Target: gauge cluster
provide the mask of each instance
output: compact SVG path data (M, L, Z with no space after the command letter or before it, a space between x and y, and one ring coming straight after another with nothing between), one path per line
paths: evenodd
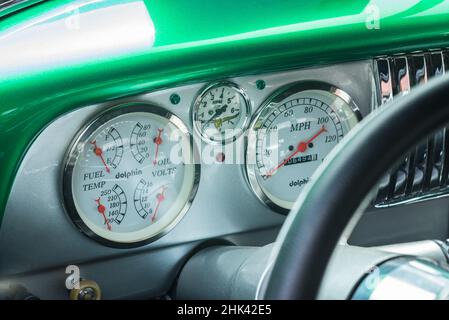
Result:
M143 103L122 105L108 110L98 116L84 128L70 148L66 162L63 185L66 206L70 216L76 225L89 236L104 243L116 246L139 245L154 239L163 234L177 222L186 211L197 189L200 166L193 161L193 145L191 135L181 120L169 112L159 107ZM177 148L176 154L171 153Z
M0 271L5 275L15 273L38 296L58 299L67 295L66 289L57 282L66 277L63 266L76 265L84 275L101 283L105 297L116 298L139 293L146 296L155 296L168 290L167 285L179 270L179 263L204 243L210 241L240 245L264 245L274 241L293 201L313 177L313 173L328 153L372 107L374 83L367 80L373 71L371 60L323 67L235 77L183 85L78 108L55 119L35 137L19 167L6 206L0 234ZM54 288L51 297L41 290L49 284ZM129 288L126 292L117 288Z
M260 203L276 213L287 214L300 193L312 178L314 172L329 153L337 144L361 119L361 113L350 94L335 85L325 81L309 80L290 81L271 90L267 88L262 96L259 88L253 88L247 84L225 80L204 84L190 96L179 94L180 99L187 98L185 113L190 123L186 123L165 105L148 101L119 103L105 108L90 118L78 132L69 147L64 161L63 190L65 209L72 221L84 234L105 245L115 247L136 247L153 241L164 235L179 222L189 208L201 183L200 174L201 167L209 163L205 158L211 154L215 154L213 166L233 164L243 178L243 185ZM223 161L231 156L229 149L243 154L243 160ZM220 193L220 185L228 182L217 180L217 186L210 191ZM253 93L259 97L259 102L253 97ZM207 179L216 179L210 174Z

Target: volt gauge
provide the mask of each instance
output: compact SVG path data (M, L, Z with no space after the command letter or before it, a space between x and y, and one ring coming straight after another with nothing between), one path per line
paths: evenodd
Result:
M87 235L105 244L120 247L135 246L146 243L163 235L180 220L187 210L195 194L199 178L199 164L195 163L194 151L191 136L181 120L169 112L159 107L145 104L128 104L113 108L101 114L88 124L79 134L69 149L65 162L63 181L63 191L66 209L75 224Z

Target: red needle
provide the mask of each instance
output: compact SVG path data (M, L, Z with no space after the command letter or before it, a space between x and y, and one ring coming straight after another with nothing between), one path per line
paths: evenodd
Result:
M107 172L110 173L110 170L105 161L103 157L103 152L101 148L100 148L96 145L96 141L92 141L94 142L90 142L94 147L93 151L101 160L103 164L104 165Z
M154 165L158 164L157 163L157 159L158 155L159 145L162 144L162 140L161 136L163 129L157 129L158 131L158 136L154 139L154 143L156 144L155 158L153 162Z
M102 215L104 219L104 223L106 224L107 228L110 232L111 228L111 226L109 222L106 217L105 212L106 209L105 206L100 203L100 196L99 198L94 201L98 204L97 208L98 212Z
M156 196L157 204L153 215L151 219L151 220L153 223L156 218L156 215L159 209L161 203L165 200L165 196L164 194L167 188L168 187L164 187L166 186L162 187L162 192L157 194Z
M310 143L315 140L318 136L324 132L328 132L327 131L323 125L320 130L313 136L308 140L305 142L301 142L297 145L297 149L288 157L278 165L274 168L273 168L268 172L267 176L270 177L280 168L290 161L293 157L299 153L302 153L306 151L309 144Z

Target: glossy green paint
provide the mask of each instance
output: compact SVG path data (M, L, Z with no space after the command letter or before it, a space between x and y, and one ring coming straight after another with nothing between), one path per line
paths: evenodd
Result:
M29 7L37 3L44 1L45 0L25 0L27 1L17 2L12 3L8 1L7 1L1 4L0 5L0 17L1 17L12 14Z
M0 219L18 167L25 152L36 136L55 118L76 108L104 101L137 94L163 87L179 85L187 82L214 79L236 75L370 58L377 55L443 47L449 45L449 1L404 1L329 0L315 1L263 0L253 1L154 0L144 2L154 26L154 42L148 46L112 54L98 54L94 57L78 56L74 59L59 60L46 52L40 54L38 62L30 65L31 58L20 60L11 52L0 51ZM42 25L58 19L68 18L64 10L35 24L36 20L55 10L69 6L69 10L77 5L76 1L54 0L42 3L0 19L0 47L7 48L24 32L32 31ZM37 36L42 38L41 46L71 48L75 45L68 30L66 40L58 43L41 30ZM108 0L81 7L80 12L87 13L118 5L120 1ZM19 40L31 55L35 49L24 37ZM125 15L118 23L127 24ZM95 50L95 44L91 44L88 50ZM373 23L370 18L380 18ZM116 38L119 45L122 39ZM140 2L128 0L123 2Z

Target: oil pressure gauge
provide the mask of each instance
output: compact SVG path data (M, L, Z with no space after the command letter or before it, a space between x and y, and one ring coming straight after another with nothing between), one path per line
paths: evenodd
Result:
M205 140L209 142L224 144L233 141L243 133L248 124L248 118L250 111L250 103L247 95L244 90L240 88L234 83L225 81L211 84L203 90L194 103L192 114L194 129Z
M262 104L250 126L248 138L246 157L246 171L249 183L260 200L279 212L286 213L290 210L302 189L309 183L312 175L324 159L349 130L353 128L361 118L358 109L348 94L341 90L329 84L318 82L299 82L288 86L277 92Z
M139 245L160 237L178 222L186 211L196 191L199 178L199 165L194 163L194 151L191 137L186 127L179 118L159 107L142 104L130 104L119 106L104 112L87 125L79 134L69 149L64 170L63 187L65 206L74 223L87 235L107 245L122 247Z

